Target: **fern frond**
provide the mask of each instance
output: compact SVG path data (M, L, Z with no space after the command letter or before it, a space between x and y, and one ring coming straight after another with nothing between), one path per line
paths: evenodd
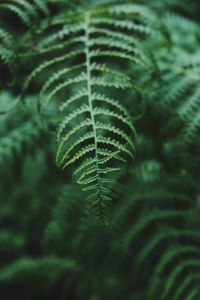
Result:
M145 56L140 45L140 35L149 33L148 25L144 24L138 24L139 7L135 7L137 16L136 21L128 20L124 21L118 17L114 19L112 15L118 15L117 11L113 11L109 6L104 9L99 8L81 13L78 18L69 16L73 22L69 22L64 18L56 19L48 26L52 29L57 26L52 35L47 35L39 45L39 55L44 55L46 50L51 56L48 60L36 67L26 80L25 88L46 69L50 74L43 85L40 92L41 108L44 113L52 99L60 99L58 109L63 118L59 126L57 137L58 141L57 162L63 169L72 164L77 165L77 181L84 186L84 190L89 191L91 186L94 192L87 197L93 210L98 211L97 216L102 223L107 224L107 218L104 214L106 203L110 198L108 191L111 180L110 175L118 169L115 165L118 160L123 161L133 154L134 148L133 140L135 133L129 114L121 103L115 97L116 89L121 91L134 87L130 78L110 64L111 58L119 59L119 67L122 60L145 66ZM74 87L79 91L71 94L63 100L63 95L69 88ZM43 27L43 33L48 32L48 27ZM67 65L63 67L64 61L68 61ZM129 33L133 33L133 37L131 39ZM125 8L123 13L129 13ZM55 66L57 71L51 70ZM132 14L136 13L133 8ZM61 51L58 56L57 50Z
M155 296L156 290L159 286L159 282L156 280L156 276L159 276L159 274L164 274L169 265L173 262L174 259L178 259L180 257L184 255L190 255L192 256L199 255L199 250L197 246L191 244L181 245L176 245L176 243L173 247L173 245L166 249L162 255L160 259L153 272L154 272L155 276L151 281L149 288L148 295L152 300ZM178 230L171 230L171 235L168 231L168 235L162 236L168 241L173 238L185 237L191 239L192 237L191 238L192 231L182 230L176 231ZM194 238L198 238L199 240L199 235L197 234ZM144 257L144 254L141 254L141 257ZM161 236L159 242L160 244L161 242Z
M154 222L159 219L162 221L162 219L169 218L185 218L186 214L186 212L185 211L171 210L165 210L161 211L157 209L148 211L150 212L148 213L146 212L141 215L135 223L127 232L124 237L123 242L126 251L129 248L131 243L136 237L149 223Z
M14 50L13 47L13 38L11 34L2 27L0 27L0 60L1 60L7 65L10 67L11 67L11 64L15 56Z
M12 44L13 40L13 39L10 33L9 33L5 30L2 28L0 28L0 39L4 42L6 46L10 46Z
M180 274L185 268L199 267L200 265L200 261L197 257L196 259L185 259L178 264L170 273L166 282L163 288L163 291L161 295L161 299L166 299L166 298L169 294L174 285L177 278Z
M197 298L200 293L199 289L195 287L196 288L191 289L191 290L186 297L185 300L193 300Z
M55 277L53 279L52 277L54 283L55 278L59 278L60 274L61 274L67 270L70 272L70 271L74 271L78 268L76 264L73 260L67 259L58 258L54 256L46 256L46 257L38 259L28 258L30 257L25 257L14 262L5 267L0 269L0 282L2 283L6 282L8 283L14 280L18 280L16 279L21 277L19 276L24 276L24 280L26 283L26 278L30 276L31 278L35 277L36 280L39 271L40 275L40 279L45 278L46 274L48 274L49 273L49 278L51 281L51 276ZM53 272L48 273L50 268Z
M194 282L195 284L199 282L200 277L200 273L196 272L193 273L188 275L182 283L181 286L179 286L174 294L174 300L175 300L182 299L180 298L184 291L190 284Z
M17 15L22 22L23 23L27 26L29 27L31 23L32 22L38 20L38 14L40 11L45 14L47 15L48 13L48 7L45 3L40 0L35 0L28 2L25 0L3 0L1 4L0 5L0 9L5 9Z
M80 189L74 184L69 184L64 186L61 192L57 202L55 208L53 208L52 214L46 228L45 229L43 241L43 246L46 251L50 249L51 253L62 253L66 255L66 250L71 257L75 253L69 253L74 244L70 242L70 247L65 248L66 244L63 238L66 236L70 235L72 231L76 228L78 222L73 224L72 221L74 217L79 218L79 214L78 213L80 209L82 209L83 202L81 202L82 194Z
M141 252L138 257L138 265L142 264L152 253L152 252L156 250L163 241L175 238L182 238L180 237L189 238L199 238L199 237L198 233L193 232L190 230L174 230L170 229L164 229L158 230L155 235L151 238L149 242L147 242L144 248ZM187 248L177 246L177 247L173 248L173 252L171 248L163 254L163 257L161 258L159 263L156 268L155 273L162 273L165 265L167 265L165 264L171 260L169 259L173 259L174 255L178 254L179 252L192 250L189 248L191 247L185 247Z
M172 49L168 55L168 59L160 64L160 68L162 73L162 85L160 91L159 98L161 98L164 104L165 109L167 109L171 112L172 118L169 123L177 127L177 122L180 122L180 128L178 128L179 133L176 138L180 141L181 146L188 146L192 144L198 134L200 126L199 119L199 86L200 79L199 56L199 25L193 21L185 19L184 17L173 15L168 15L165 20L167 25L169 28L173 45ZM178 29L175 31L171 30L171 26L174 26ZM181 38L185 35L185 39Z
M41 136L44 129L40 123L36 120L33 119L32 122L27 123L23 124L17 128L12 130L9 134L0 138L0 165L2 166L6 163L13 160L15 156L16 156L22 153L24 149L30 149L36 139Z

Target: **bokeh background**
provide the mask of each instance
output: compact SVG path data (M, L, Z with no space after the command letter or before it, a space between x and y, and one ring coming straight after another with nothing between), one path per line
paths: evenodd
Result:
M144 74L130 66L126 73L134 75L144 93L143 97L134 93L134 100L129 93L124 101L132 115L137 132L136 153L134 160L129 162L118 175L110 212L111 224L106 227L101 225L88 210L80 187L72 180L72 169L60 171L55 162L56 149L54 116L50 114L47 118L38 114L37 96L41 78L31 85L25 97L19 100L22 84L35 61L21 62L10 71L5 61L0 60L0 297L5 300L19 299L26 300L62 300L66 299L91 300L144 300L157 299L180 300L200 299L199 279L200 275L200 233L199 229L200 197L199 172L200 160L199 156L200 144L198 122L195 128L195 135L185 143L181 134L185 121L176 113L180 104L184 103L194 95L194 88L200 90L200 76L199 59L189 75L192 84L182 91L178 75L173 73L173 65L200 57L200 2L196 0L154 0L150 1L126 1L132 3L144 5L155 13L158 20L165 28L163 35L166 39L147 45L152 54L159 58L160 67L149 74ZM26 28L14 13L2 9L0 4L0 24L14 35L16 54L23 43L22 51L26 52L26 47L34 49L34 45L26 44ZM52 17L61 10L74 12L89 6L102 5L104 1L86 1L46 1ZM194 111L189 111L192 120L196 112L200 117L200 92L196 97ZM109 1L115 3L124 3L124 1ZM171 290L163 296L163 290ZM185 290L179 290L184 283ZM0 41L0 51L4 44ZM23 34L25 39L19 39Z

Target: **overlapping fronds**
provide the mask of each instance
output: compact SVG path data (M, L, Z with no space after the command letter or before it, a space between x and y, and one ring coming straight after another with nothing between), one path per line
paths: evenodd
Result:
M107 0L77 0L73 1L55 0L2 0L0 4L0 66L1 70L0 121L0 227L0 284L1 296L6 299L17 298L35 300L57 299L122 300L197 300L200 296L199 280L200 276L200 225L199 221L200 205L199 169L200 89L200 31L197 1L167 0L137 1ZM111 199L115 199L115 204L111 210ZM60 168L62 172L56 167L55 160Z
M200 69L199 67L200 57L198 49L199 45L199 25L196 23L179 16L169 15L165 21L170 31L173 46L167 56L167 60L160 63L160 67L162 74L161 88L157 95L159 99L164 105L170 114L169 124L174 124L174 130L178 131L176 136L180 144L185 145L192 144L199 132L200 124L199 114L200 94ZM171 28L175 26L178 30L171 31ZM177 124L181 124L178 127Z

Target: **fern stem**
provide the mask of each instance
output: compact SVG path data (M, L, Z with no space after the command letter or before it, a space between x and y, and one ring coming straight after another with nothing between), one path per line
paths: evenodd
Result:
M92 83L91 69L91 65L90 48L89 44L90 38L90 29L89 31L90 23L90 13L88 10L85 14L85 46L86 64L87 84L88 98L88 102L90 110L90 116L91 120L94 139L95 153L95 162L97 179L98 197L98 206L99 218L102 224L106 225L103 209L103 207L101 191L100 177L98 161L99 161L98 148L97 133L95 123L95 117L93 111L94 111L92 95L92 88L91 81Z
M86 61L86 67L87 81L88 99L89 106L90 110L90 115L92 123L93 132L94 136L95 150L95 157L98 161L98 152L97 137L95 124L95 120L93 112L92 94L91 77L91 63L90 58L89 39L89 28L90 12L86 12L85 19L85 43Z

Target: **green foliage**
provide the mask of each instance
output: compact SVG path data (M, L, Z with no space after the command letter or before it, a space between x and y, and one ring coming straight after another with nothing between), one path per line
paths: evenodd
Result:
M50 299L133 300L195 300L200 298L199 278L200 230L199 216L200 210L199 166L200 98L200 20L197 12L200 8L198 1L177 0L125 1L78 0L73 2L60 0L3 0L0 4L0 202L0 293L3 299Z
M78 164L75 173L78 183L84 186L84 190L88 192L87 200L91 203L91 207L101 223L107 224L107 202L111 201L109 188L111 179L109 175L119 169L114 161L125 161L127 155L131 157L134 150L133 137L135 133L130 114L115 98L116 90L135 89L131 78L119 70L121 65L127 62L143 66L145 62L145 56L140 46L140 35L144 36L148 34L150 30L146 24L137 24L138 18L149 13L141 7L133 5L125 5L112 8L100 8L73 15L66 18L66 14L56 16L54 20L43 29L43 37L38 44L40 58L42 61L32 72L27 79L25 85L25 91L30 83L44 71L48 72L47 78L41 88L40 93L40 108L43 112L52 99L59 101L56 108L60 113L57 137L58 145L56 163L64 169L72 164ZM131 18L135 13L139 15L135 21ZM47 53L50 58L45 60ZM114 59L116 66L111 64ZM132 40L128 35L133 35ZM123 21L125 16L127 20Z

